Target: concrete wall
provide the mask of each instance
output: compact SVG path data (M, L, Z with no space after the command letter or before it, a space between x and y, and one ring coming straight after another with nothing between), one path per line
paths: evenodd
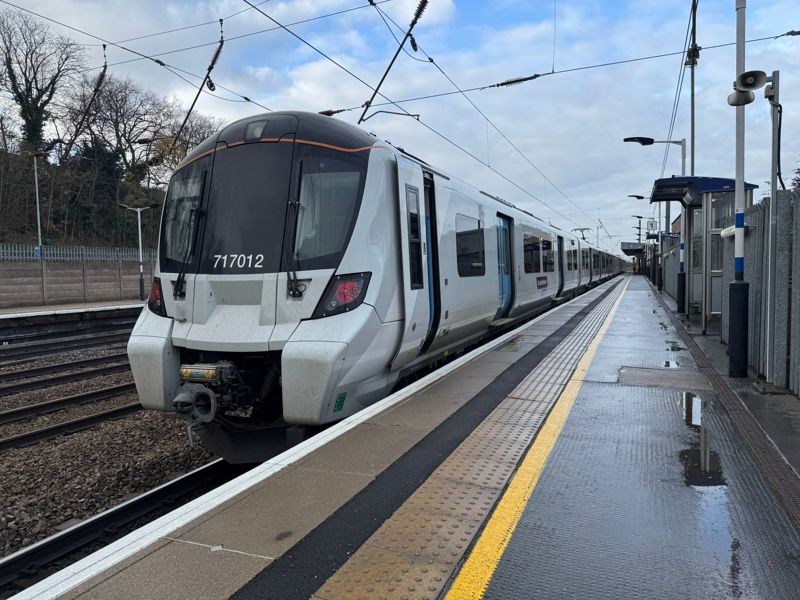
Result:
M111 300L137 300L139 296L138 262L64 262L44 261L39 262L0 262L0 308L9 308L75 302L89 302ZM145 295L148 291L152 277L152 264L145 262L144 269Z

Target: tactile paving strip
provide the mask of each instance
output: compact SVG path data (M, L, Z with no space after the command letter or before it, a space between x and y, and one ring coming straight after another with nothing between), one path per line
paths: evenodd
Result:
M624 287L619 287L602 301L459 446L409 498L313 596L319 600L400 598L412 600L437 598L463 555L486 519L539 428L569 379L580 359Z

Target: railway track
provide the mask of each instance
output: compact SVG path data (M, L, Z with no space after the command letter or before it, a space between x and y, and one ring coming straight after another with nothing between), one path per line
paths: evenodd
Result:
M17 343L52 337L61 337L85 333L100 332L115 329L132 328L138 315L142 311L140 306L135 307L94 311L53 314L37 314L24 316L6 315L0 319L0 343Z
M36 443L83 430L105 421L122 417L141 410L141 406L137 401L117 407L75 419L0 439L0 452L8 449L28 446ZM0 412L0 426L24 419L45 414L71 406L113 398L125 393L134 392L135 386L132 382L59 399Z
M64 371L69 371L89 367L127 361L127 353L116 353L111 355L74 361L66 363L47 365L40 367L28 368L0 373L0 383L5 383L38 376L43 375L55 374Z
M25 358L36 358L55 354L69 350L115 344L126 341L130 336L130 329L108 331L96 334L89 333L76 336L54 338L9 344L0 343L0 363Z
M67 559L70 555L99 542L108 543L125 534L132 524L141 518L179 503L181 499L213 489L242 473L249 467L238 465L229 465L220 458L208 464L108 510L18 551L0 560L0 588L4 588L16 582L31 584L29 580L38 575L43 576L42 571L48 567L52 569L64 567L58 563ZM17 585L15 591L25 585Z
M49 377L34 379L29 379L4 385L0 385L0 397L18 393L24 391L39 389L116 373L126 371L130 368L126 359L124 362L118 362L102 366L59 375L57 374ZM74 363L59 365L59 367L75 367Z

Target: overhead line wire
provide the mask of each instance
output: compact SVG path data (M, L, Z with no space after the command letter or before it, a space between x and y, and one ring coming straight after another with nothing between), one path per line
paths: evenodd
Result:
M536 196L478 157L460 145L421 120L413 119L424 127L465 154L484 165L506 181L524 193L542 204L566 220L577 225L575 222L549 206ZM343 65L290 29L276 20L259 8L254 6L249 0L242 0L247 4L251 6L258 12L279 26L302 43L316 52L358 81L370 89L375 90L373 86ZM407 115L412 116L409 112L382 93L378 92L388 103L392 104Z
M555 75L644 61L685 54L685 50L683 50L614 61L556 70L552 72L538 73L523 77L506 80L502 82L477 86L469 88L464 88L460 91L449 91L396 100L394 102L398 104L430 99L434 99L464 93L487 90L491 88L506 87L550 75ZM750 39L745 43L752 43L777 39L784 36L798 34L792 31L777 35ZM735 42L731 42L703 47L703 50L715 49L735 45ZM346 111L356 110L364 107L360 105L341 110ZM374 103L372 107L393 104L389 101L385 103Z
M115 41L118 44L141 40L168 34L175 33L218 23L218 19L214 19L209 21L181 27L165 30L130 38ZM226 21L238 15L251 10L251 6L221 18ZM102 44L79 44L85 46L99 46ZM271 0L262 0L259 4L260 5L265 3Z
M0 2L21 11L23 11L81 34L98 40L107 44L121 49L151 61L166 69L166 70L193 86L194 85L176 72L176 69L199 79L203 79L203 77L197 75L170 65L160 60L117 43L112 42L101 37L34 11L19 6L7 0L0 0ZM249 98L222 85L217 83L217 87L227 91L239 97L268 111L272 110L265 106ZM203 90L204 93L220 98L207 90Z
M417 45L420 51L428 58L428 62L436 67L436 68L486 121L536 172L577 209L585 215L589 222L594 223L594 219L581 207L575 202L562 190L535 164L528 157L475 103L471 98L464 93L456 83L443 69L423 48L419 43ZM399 29L401 28L387 13L386 17ZM383 12L380 8L376 6L376 9L379 13ZM552 210L549 204L543 203Z
M674 130L678 109L680 102L682 87L685 75L685 67L684 56L681 57L679 74L670 118L670 122L666 139L671 141ZM668 142L665 146L660 177L663 178L665 172L669 154L672 144ZM684 55L688 49L692 20L692 11L690 11L684 42Z
M367 5L361 5L303 19L287 24L287 26L301 25L363 9L369 7L368 3ZM213 46L218 42L212 41L178 48L153 54L147 58L159 57L207 47ZM229 37L226 42L230 42L282 29L278 26ZM110 63L109 66L116 66L144 60L146 58L140 57ZM376 4L384 4L393 0L376 0ZM100 66L87 68L84 72L95 70L103 67Z

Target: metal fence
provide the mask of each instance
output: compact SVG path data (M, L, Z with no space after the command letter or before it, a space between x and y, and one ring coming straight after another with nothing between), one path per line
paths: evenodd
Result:
M119 248L88 246L43 246L40 253L37 246L28 244L6 244L0 244L0 262L36 262L40 260L58 262L138 262L139 258L138 248ZM156 258L156 249L143 249L143 261L153 263Z
M665 248L665 253L662 260L663 270L663 290L675 300L677 297L677 274L679 270L679 243L672 238L668 238L668 244Z
M766 199L747 210L745 217L746 228L745 243L745 268L744 279L749 283L748 358L751 368L779 387L787 387L796 393L800 393L800 301L793 289L793 282L800 281L800 200L795 192L778 192L776 228L777 243L776 268L776 287L773 346L775 359L771 369L767 370L768 260L769 243L768 236L770 199ZM728 290L734 274L734 237L724 238L723 249L721 339L726 344L728 339ZM731 217L723 226L734 224Z

